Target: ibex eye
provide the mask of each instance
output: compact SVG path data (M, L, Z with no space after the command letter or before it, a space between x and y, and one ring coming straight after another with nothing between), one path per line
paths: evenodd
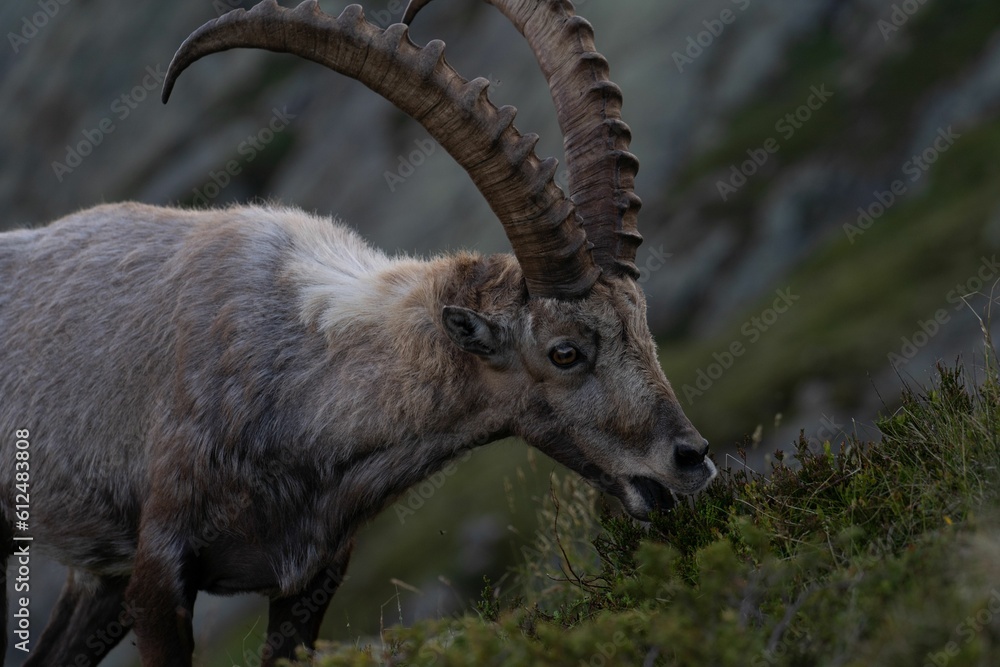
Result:
M565 368L574 365L582 356L577 348L571 344L567 343L561 343L550 350L550 360L557 366Z

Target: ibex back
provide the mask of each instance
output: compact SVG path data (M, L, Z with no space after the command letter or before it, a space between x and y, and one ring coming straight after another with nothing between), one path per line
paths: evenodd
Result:
M190 211L128 203L95 207L42 228L0 234L0 492L3 500L0 535L11 553L24 525L16 525L14 431L30 432L30 532L34 544L72 568L61 597L28 662L33 665L72 664L82 656L95 664L112 646L91 639L114 622L133 626L144 665L191 665L193 647L191 615L197 591L263 593L271 597L264 665L314 644L325 609L302 601L330 598L346 569L355 530L412 485L467 449L504 437L517 435L618 498L639 520L706 485L715 473L705 442L685 417L658 363L635 266L638 199L631 190L637 162L627 150L630 132L619 116L620 92L607 78L607 62L594 51L590 26L561 0L491 0L526 36L548 80L565 138L571 193L568 199L553 182L555 162L534 156L535 136L516 132L512 107L497 108L487 99L485 79L465 81L442 59L443 43L414 46L401 23L382 31L365 21L357 5L329 18L311 1L289 11L268 0L248 12L238 10L202 26L181 46L167 75L164 100L182 70L204 55L239 46L293 52L355 77L411 115L464 167L506 229L514 255L457 254L427 261L388 257L331 220L273 206ZM425 0L410 5L403 21L411 20Z

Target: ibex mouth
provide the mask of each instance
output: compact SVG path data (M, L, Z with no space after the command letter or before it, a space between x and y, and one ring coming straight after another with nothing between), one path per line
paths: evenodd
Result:
M629 480L632 486L637 491L646 507L645 515L641 516L631 511L629 512L636 518L642 520L648 520L648 512L654 510L665 512L673 508L676 502L673 492L663 484L652 478L640 476L633 476Z

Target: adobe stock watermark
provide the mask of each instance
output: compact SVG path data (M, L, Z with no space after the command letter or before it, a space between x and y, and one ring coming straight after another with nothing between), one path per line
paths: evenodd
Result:
M958 656L961 652L962 646L968 644L974 640L976 636L993 623L1000 612L1000 591L993 587L985 605L959 622L953 630L953 636L958 636L957 640L949 641L940 651L928 653L923 667L947 667L953 658Z
M93 127L81 131L82 139L71 145L67 144L65 148L66 152L63 162L54 161L50 164L59 183L83 163L84 159L93 153L96 148L101 145L107 136L116 130L115 120L123 123L138 106L148 98L151 92L159 90L165 76L159 64L146 67L145 74L139 82L128 91L115 98L110 105L109 114L103 118Z
M597 643L597 651L588 661L579 660L579 667L604 667L625 664L618 654L624 649L634 647L637 637L641 636L650 624L650 614L642 610L636 609L631 611L634 617L630 619L631 627L627 633L622 630L617 630L608 637L609 641ZM653 664L649 657L655 660L659 653L658 649L652 648L645 664Z
M729 179L717 181L716 187L723 202L745 185L768 161L770 156L780 152L781 144L777 138L769 137L761 146L746 150L748 159L738 164L731 164ZM773 127L784 142L790 140L834 94L826 88L825 83L818 86L811 86L809 95L802 105L778 119Z
M397 155L398 165L395 171L385 170L384 177L390 192L395 192L396 188L404 182L415 173L416 169L425 163L426 159L436 151L437 145L432 139L417 139L413 142L416 148L407 155Z
M891 36L902 28L909 20L914 15L927 3L927 0L904 0L903 2L893 4L888 20L880 18L877 22L877 26L883 37L884 41L888 42Z
M641 266L637 267L639 271L638 283L642 284L648 281L652 274L664 267L667 259L673 256L673 254L665 252L663 246L661 245L655 248L650 248L648 252L648 256Z
M801 297L795 294L788 288L775 290L775 298L772 305L743 323L740 330L743 338L732 341L724 350L712 353L713 362L697 370L694 385L688 384L683 385L682 391L689 406L694 403L694 399L702 396L735 364L737 359L745 354L749 346L754 344L777 322L781 315L787 312Z
M385 9L380 10L376 9L365 12L371 22L380 28L384 29L399 20L396 16L401 18L407 4L406 0L390 0L386 4Z
M844 424L839 423L835 419L824 414L819 421L819 426L813 435L820 443L831 442L838 436L844 433Z
M409 488L404 499L393 504L393 509L401 524L405 524L406 520L417 513L432 496L444 485L448 478L454 475L458 470L460 464L469 460L472 455L472 449L466 451L459 457L449 462L440 470L434 473L420 483Z
M792 621L807 601L817 589L818 585L812 584L801 591L797 597L785 610L783 617L773 630L765 648L751 663L752 667L770 667L784 662L784 658L807 633L805 629L795 625Z
M899 352L890 352L887 356L889 363L896 368L900 368L910 362L951 320L952 316L947 308L939 308L928 318L917 321L915 331L908 336L902 336ZM978 293L992 281L1000 280L1000 264L995 255L988 258L984 256L975 274L964 282L958 284L945 295L945 301L953 306L952 310L959 311L966 307L965 296Z
M245 8L245 4L243 0L213 0L212 7L217 16L221 16L235 9Z
M72 0L38 0L37 6L40 10L22 17L21 26L18 32L8 32L8 39L14 54L18 54L21 48L26 45L58 15L63 6L67 5Z
M323 573L325 577L322 585L304 590L290 609L291 614L299 624L309 623L316 614L323 615L330 601L343 581L342 571L329 566ZM242 657L244 667L259 667L271 659L286 643L296 641L298 630L295 624L289 620L285 620L277 628L269 629L262 646L256 651L249 647L244 648Z
M480 446L485 445L495 440L494 434L487 431L476 431L472 436L467 449L463 450L461 454L452 459L439 470L415 485L411 485L407 491L405 500L394 503L393 508L401 524L405 524L406 519L416 513L439 489L443 487L445 482L457 472L460 464L469 460L472 456L473 450Z
M909 189L906 180L896 179L890 185L888 190L883 191L877 190L873 192L874 200L867 206L860 206L857 210L858 216L855 223L844 223L843 228L850 243L854 244L857 238L873 226ZM901 171L910 183L916 183L926 174L943 153L947 152L961 136L953 130L952 125L945 128L938 128L937 135L931 144L919 154L913 156L902 165Z
M739 14L731 8L724 8L717 18L703 20L702 24L706 29L687 37L686 46L683 52L676 50L671 54L679 72L683 73L685 67L692 64L721 36L728 26L735 22ZM744 12L751 4L751 0L729 0L737 7L739 12Z
M245 165L253 161L275 138L279 134L284 131L297 116L287 110L287 105L280 110L276 106L272 110L272 115L268 122L255 133L248 136L238 144L236 151L240 158L227 161L223 168L217 171L213 170L208 173L208 181L200 187L193 188L193 204L206 207L231 183L233 178L241 173Z
M97 629L86 638L85 645L94 651L94 655L99 659L119 643L122 637L129 632L137 618L146 611L128 601L121 602L122 610L116 619L111 621L103 628ZM91 664L88 658L82 654L71 664L76 665L87 665Z
M217 540L227 534L227 531L239 521L242 515L242 509L234 506L225 508L225 514L221 517L221 521L217 518L202 525L199 531L190 536L187 541L188 546L194 556L198 557L204 549L211 547ZM245 502L250 502L250 498L244 498Z

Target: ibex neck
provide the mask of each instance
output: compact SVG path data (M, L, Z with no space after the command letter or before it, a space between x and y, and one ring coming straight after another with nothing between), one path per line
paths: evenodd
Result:
M302 282L302 318L328 349L322 390L312 392L324 396L310 409L321 415L323 452L319 459L328 461L330 503L338 507L334 515L348 522L329 526L331 538L352 532L353 526L374 516L406 489L432 475L467 450L511 434L515 397L498 397L477 359L458 349L445 334L441 321L442 308L450 304L470 304L477 299L468 279L472 275L489 276L491 260L465 254L423 262L409 259L393 260L370 253L353 264L358 271L351 276L343 267L312 268L313 280Z
M332 411L351 410L350 419L338 420L334 413L324 418L352 454L391 442L417 448L432 458L444 453L426 451L425 447L460 449L481 444L508 432L510 411L491 397L476 359L458 349L445 334L440 318L444 305L482 306L480 302L503 303L507 293L518 299L516 261L500 256L484 258L466 253L427 261L390 258L362 244L354 235L341 229L342 237L326 247L313 247L293 264L290 274L299 286L301 321L327 341L330 382L327 389L338 395L338 400L328 402ZM506 282L515 285L508 289L497 288ZM483 298L484 288L491 298Z

